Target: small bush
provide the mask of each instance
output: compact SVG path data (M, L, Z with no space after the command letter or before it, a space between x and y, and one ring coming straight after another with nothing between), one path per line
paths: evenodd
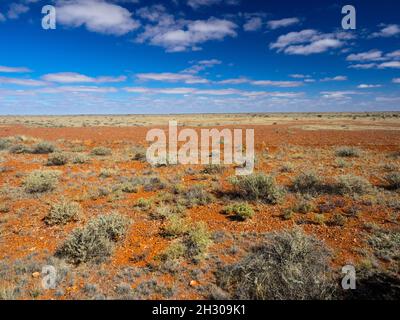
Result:
M89 157L85 154L77 154L72 157L72 163L75 164L83 164L88 162L89 161Z
M153 202L151 199L149 199L139 198L135 205L135 207L137 207L143 210L144 211L150 210L152 206Z
M254 213L254 210L246 203L242 203L238 204L234 204L226 207L223 210L225 214L234 215L234 217L240 220L244 221L248 219L253 217Z
M137 186L133 183L129 182L123 182L125 183L121 183L119 187L120 190L126 193L136 193L138 190Z
M225 167L219 164L207 164L209 165L205 165L204 170L203 168L202 173L209 174L220 174L224 172L225 168Z
M97 156L107 156L112 154L112 153L111 149L104 147L96 147L92 149L91 154Z
M385 177L385 179L387 183L389 188L394 189L399 189L400 187L400 173L398 172L394 172L387 174Z
M210 233L208 231L207 227L205 223L199 222L190 228L184 240L186 247L186 252L189 257L193 259L198 260L202 259L205 255L209 246L212 242Z
M46 224L51 225L63 225L69 222L78 220L81 213L81 208L79 204L75 202L71 202L63 199L61 201L52 205L50 210L48 214L45 218Z
M33 147L32 152L32 153L37 154L47 154L52 153L54 152L56 148L55 147L52 143L48 142L41 142L39 143Z
M26 177L24 181L24 187L26 192L31 193L40 193L54 190L58 182L58 178L60 174L60 171L40 170L35 170Z
M110 168L104 168L100 170L100 172L99 177L104 178L108 178L113 176L117 174L118 171L114 169Z
M330 254L323 242L311 236L305 235L301 230L294 230L268 234L264 242L253 247L247 257L237 263L221 269L217 272L217 283L230 294L232 299L267 300L294 300L331 299L333 291L333 285L326 275L329 270Z
M313 204L309 201L305 199L300 199L295 205L293 209L296 212L305 214L310 212L314 210L314 208Z
M9 152L13 154L18 154L31 153L32 151L29 147L22 144L16 144L18 145L14 145L9 148Z
M336 148L335 154L336 156L341 157L358 157L361 155L361 151L359 149L352 147L344 146L346 147L341 147L337 149Z
M11 139L9 138L0 138L0 150L5 150L9 148L11 144Z
M400 228L390 230L380 229L374 230L374 233L368 237L368 243L374 251L374 255L378 258L385 261L397 264L397 272L400 265Z
M278 203L282 198L285 192L281 188L277 186L274 178L261 173L262 174L254 174L246 176L239 177L235 177L230 180L233 185L235 194L241 198L247 200L254 200L274 204Z
M163 236L168 237L177 237L182 235L187 232L188 228L188 227L184 219L177 215L172 215L167 218L165 226L163 228L163 233L162 231Z
M283 164L281 168L278 170L283 173L288 173L293 172L294 168L294 165L291 163L286 163L284 164Z
M291 220L293 218L294 214L293 210L290 208L286 208L282 213L282 219L285 220Z
M56 255L66 259L70 262L77 264L92 261L99 262L104 260L112 254L113 247L112 242L115 242L121 239L125 234L129 224L127 219L117 214L98 216L97 218L89 222L85 227L81 228L75 229L62 245L56 250Z
M67 164L68 160L68 155L64 153L60 152L58 152L50 155L47 162L47 165L52 166L61 166Z
M328 224L332 226L344 226L346 222L346 218L341 214L337 213L332 216L333 217L329 220Z
M343 195L364 195L369 193L374 189L368 180L362 177L350 175L343 175L338 178L336 183L335 188L338 194Z
M146 148L145 148L142 146L138 146L133 149L134 156L133 154L133 160L144 162L147 161L146 154Z
M185 201L186 206L190 207L194 206L205 205L211 203L213 199L211 195L206 191L202 185L195 185L182 192L183 193L183 197Z
M311 194L312 194L320 192L323 187L323 184L321 180L317 174L313 171L307 171L309 172L304 172L293 179L292 186L293 190L300 193Z
M184 256L186 252L186 247L180 240L179 242L175 242L168 246L157 258L164 262L170 260L175 260L180 258Z

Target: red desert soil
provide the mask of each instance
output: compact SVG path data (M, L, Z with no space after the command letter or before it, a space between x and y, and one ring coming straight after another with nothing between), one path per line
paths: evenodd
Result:
M264 126L235 126L235 128L255 128L256 152L268 151L271 155L279 152L281 148L289 146L307 148L334 149L335 146L352 145L368 150L372 153L398 151L400 144L400 131L396 130L341 131L335 130L306 131L294 128L290 124L278 125ZM0 244L0 259L8 258L14 260L34 252L45 255L44 250L52 253L60 241L75 227L83 224L83 222L71 223L61 228L45 226L42 220L49 206L39 198L15 200L11 206L11 213L16 215L20 208L32 208L8 222ZM131 210L131 204L140 198L150 198L155 194L151 192L141 192L127 195L125 199L119 202L119 211L131 217L135 224L135 228L131 229L125 241L118 246L114 253L110 263L116 269L120 266L143 266L153 261L155 256L166 247L169 242L160 236L158 232L163 222L146 219L147 214ZM121 141L132 143L144 144L149 127L100 127L60 128L37 128L20 126L0 127L0 137L23 135L51 141L62 139L69 141L80 140L87 148L101 145L116 149ZM294 226L296 221L284 221L280 216L282 207L290 207L293 201L289 200L280 207L261 205L255 207L257 214L255 218L242 223L234 223L221 214L222 205L218 203L188 209L188 218L194 221L205 221L210 231L222 231L234 234L245 232L262 233ZM345 227L331 227L324 225L304 225L305 231L313 234L326 242L335 252L334 262L335 266L340 266L350 261L355 261L359 259L355 249L363 247L362 223L372 222L385 226L389 212L382 210L374 212L372 207L373 215L365 214L362 221L355 219L349 220ZM40 163L31 164L23 163L10 159L5 165L13 168L13 172L27 172L40 167ZM140 172L145 166L140 162L124 162L117 165L120 170ZM183 171L181 166L156 169L161 177L169 177ZM103 199L85 201L82 205L84 209L103 205L111 208L110 204ZM212 246L212 252L225 252L232 245L232 241L226 241ZM276 159L261 165L259 171L270 172L276 164ZM20 186L20 180L8 177L6 181L2 178L0 182L4 187L6 183L12 186ZM173 298L198 298L202 296L193 290ZM227 189L226 178L234 172L229 170L219 177L222 188ZM186 175L182 179L182 185L190 185L197 182L195 177ZM84 169L98 172L101 168L101 163L94 161ZM297 172L277 178L280 184L287 184ZM83 284L75 284L63 298L67 298ZM67 189L66 196L75 197L77 190ZM232 258L222 254L221 258L222 262L232 262ZM166 283L173 283L173 279L164 275L162 281ZM87 222L93 214L90 210L84 214ZM69 172L80 172L76 167L68 167ZM363 168L355 167L354 172L362 172ZM315 165L325 165L326 159ZM40 298L53 298L50 294ZM55 168L65 172L65 167ZM142 256L137 262L133 257ZM114 275L107 275L109 281ZM79 192L86 191L80 188Z

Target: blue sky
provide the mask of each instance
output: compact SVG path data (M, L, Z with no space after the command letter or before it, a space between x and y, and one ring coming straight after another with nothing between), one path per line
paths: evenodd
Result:
M262 1L240 0L172 0L156 1L134 0L13 0L0 2L0 114L21 114L178 113L324 111L365 111L400 110L400 2L396 0L344 1L317 0L297 1L280 0ZM44 30L41 25L42 7L50 4L56 7L56 30ZM342 6L352 3L356 10L356 30L342 30Z

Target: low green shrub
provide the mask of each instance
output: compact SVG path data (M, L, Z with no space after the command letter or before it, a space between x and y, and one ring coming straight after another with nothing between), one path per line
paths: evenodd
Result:
M44 220L48 225L63 225L71 221L77 221L81 214L81 207L78 203L69 201L65 199L60 199L62 200L52 205L48 214Z
M31 193L41 193L54 190L58 182L59 175L62 174L58 171L48 170L35 170L30 173L24 180L23 184L26 192Z
M236 177L231 178L230 181L234 188L234 193L240 198L247 200L261 201L262 202L273 204L280 202L283 197L284 193L283 189L276 185L275 179L271 176L267 176L262 173L244 176Z
M223 209L223 212L226 214L232 215L236 218L240 220L244 221L253 217L254 213L254 210L246 203L241 203L237 204L233 204L228 206Z

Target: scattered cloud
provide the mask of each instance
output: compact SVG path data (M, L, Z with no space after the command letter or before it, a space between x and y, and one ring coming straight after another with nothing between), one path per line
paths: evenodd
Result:
M156 5L149 7L145 7L138 10L137 14L142 18L149 22L144 27L144 31L136 37L136 42L141 43L148 43L155 46L160 46L166 49L167 52L179 52L191 50L194 51L201 50L200 44L214 40L222 40L227 37L237 37L236 30L238 26L234 23L228 20L211 17L207 20L190 20L180 19L176 20L175 17L167 13L165 7L161 5Z
M375 49L367 52L357 53L359 54L353 54L349 55L346 59L347 61L356 62L354 61L361 62L371 62L369 63L361 63L350 65L349 68L360 69L369 69L376 68L380 69L391 68L400 68L400 50L398 50L384 54L379 50Z
M264 86L283 87L298 87L303 85L303 83L299 81L281 81L263 80L257 80L255 81L251 81L250 83L254 85L260 86Z
M261 29L262 25L262 19L259 17L252 17L243 25L243 29L246 31L256 31L260 29Z
M151 81L174 82L180 82L188 84L200 84L209 83L209 80L190 74L186 73L141 73L136 75L137 79L143 81Z
M122 82L126 80L126 76L112 77L109 76L91 77L82 74L71 72L62 72L60 73L52 73L42 76L42 79L49 82L64 83L107 83Z
M127 92L141 94L155 94L178 95L193 95L216 96L224 96L237 95L247 97L257 97L264 96L280 98L289 98L300 97L304 95L304 92L277 92L255 91L251 91L235 89L231 88L223 89L202 89L190 87L162 88L135 87L126 87L122 89Z
M20 15L21 15L29 11L29 7L25 5L18 3L11 3L9 7L9 9L7 13L7 17L10 19L18 19Z
M368 84L361 84L356 87L360 89L364 89L377 88L382 87L382 85Z
M391 68L400 68L400 61L392 61L388 62L385 62L378 65L379 70L380 69Z
M32 71L28 68L24 67L16 67L0 66L0 73L27 73Z
M382 52L383 51L378 50L374 49L376 50L371 50L369 51L356 54L351 54L345 59L348 61L379 61L383 59Z
M0 77L0 84L20 85L21 86L43 86L47 84L48 83L38 80L21 78L14 78L4 77Z
M375 63L369 63L367 64L354 64L349 66L349 68L356 69L371 69L377 66L377 64Z
M119 36L126 34L138 28L140 24L138 21L132 18L132 14L126 9L116 4L106 2L102 0L74 0L68 1L62 0L57 2L57 22L68 27L78 27L85 26L89 31Z
M346 76L338 75L340 76L331 77L327 77L320 80L321 82L338 81L346 81L348 80L347 76Z
M188 0L187 3L187 5L194 9L197 9L201 7L206 7L218 4L233 5L237 5L239 4L239 0Z
M310 78L310 75L298 74L290 74L292 75L288 75L292 78L299 79Z
M278 20L271 20L267 22L267 24L268 28L274 30L279 28L286 27L299 24L301 19L294 17L290 18L286 18Z
M218 65L222 63L220 60L216 59L211 59L209 60L201 60L196 62L192 62L193 64L192 66L182 71L182 73L185 73L196 74L208 68L212 68L213 66Z
M376 32L372 33L371 37L389 37L396 36L400 34L400 26L396 24L391 24L387 25L381 25L382 29L378 32Z
M354 95L360 94L360 92L354 91L347 90L343 91L324 91L320 92L323 98L332 99L338 99L349 98L349 96Z
M392 81L393 83L400 84L400 78L394 78Z
M221 84L242 84L251 82L251 80L245 77L238 77L240 78L235 78L222 80L217 83Z
M41 93L51 94L66 93L70 92L71 93L114 93L118 91L116 88L112 87L108 87L88 86L60 86L58 87L48 87L37 90L36 92Z
M344 37L342 33L330 33L328 34L319 32L316 30L311 29L308 29L297 32L291 32L287 34L283 35L278 38L276 42L270 44L270 49L275 49L279 52L283 52L287 54L294 55L308 55L312 54L321 53L333 49L341 47L344 45Z
M6 19L4 15L0 12L0 22L2 22L6 21Z

